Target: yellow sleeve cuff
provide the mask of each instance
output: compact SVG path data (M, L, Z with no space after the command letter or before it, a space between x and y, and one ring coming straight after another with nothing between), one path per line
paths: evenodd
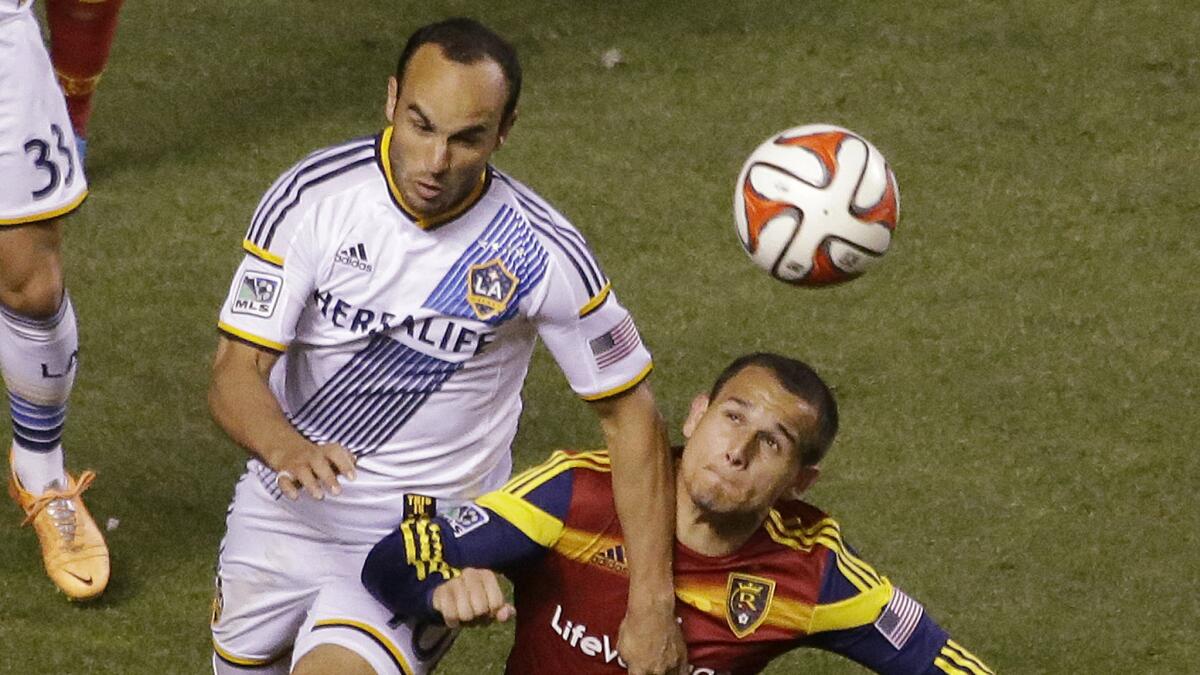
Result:
M252 334L232 326L223 322L218 322L218 329L223 332L250 343L278 352L282 353L287 350L287 345L266 339Z

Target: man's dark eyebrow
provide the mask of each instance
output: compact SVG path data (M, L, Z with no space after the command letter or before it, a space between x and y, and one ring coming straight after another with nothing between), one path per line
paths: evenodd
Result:
M776 426L779 431L794 445L798 445L798 436L793 434L781 423L777 423Z
M416 103L410 103L407 108L411 112L415 113L419 117L422 124L433 129L433 125L428 118Z
M785 438L794 445L798 443L798 436L794 434L781 423L776 423L776 427ZM741 407L745 407L750 404L745 400L735 396L730 396L725 399L726 402L731 402Z
M452 137L459 138L464 138L477 135L484 133L488 130L488 126L485 124L477 124L460 130L451 135Z
M454 138L464 138L481 134L487 132L489 126L485 123L481 123L466 127L449 135ZM436 129L436 126L432 123L421 109L416 103L410 103L407 108L411 112L415 114L419 117L421 124L431 129Z

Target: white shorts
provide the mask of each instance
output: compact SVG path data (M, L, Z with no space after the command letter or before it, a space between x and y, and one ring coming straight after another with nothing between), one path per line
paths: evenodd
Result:
M360 582L360 571L371 545L337 543L298 520L272 497L256 479L244 476L237 486L219 556L212 626L213 643L217 658L236 666L258 668L290 656L293 667L304 654L321 644L336 644L359 654L381 675L417 675L430 672L452 643L456 633L442 626L399 621L367 592Z
M20 225L55 218L74 210L87 195L87 184L78 155L75 138L62 93L58 85L33 12L27 9L0 21L0 226Z

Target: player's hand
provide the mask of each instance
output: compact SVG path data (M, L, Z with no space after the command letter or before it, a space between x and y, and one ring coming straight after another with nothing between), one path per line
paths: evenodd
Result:
M446 625L451 628L470 625L482 625L494 621L505 622L515 616L515 608L506 602L497 577L495 573L487 569L464 568L460 575L438 586L434 591L432 598L433 608L441 614Z
M306 444L306 446L291 450L281 456L277 455L268 463L278 472L277 484L287 498L294 500L298 499L302 490L318 501L327 493L337 496L341 491L339 476L351 481L356 477L354 455L339 444L326 444L322 445Z
M634 605L631 601L620 627L618 642L618 650L631 675L686 675L688 668L686 657L686 647L679 624L674 614L674 597L668 603Z

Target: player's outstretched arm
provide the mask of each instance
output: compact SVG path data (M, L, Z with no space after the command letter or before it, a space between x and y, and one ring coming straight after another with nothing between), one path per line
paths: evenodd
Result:
M978 658L949 637L921 604L898 588L858 557L854 549L843 543L836 529L826 528L827 541L837 544L826 552L828 561L817 605L814 609L808 628L813 633L802 641L801 645L824 649L851 659L875 672L896 675L938 675L947 673L971 675L993 675L993 671Z
M896 675L995 675L993 671L981 660L948 636L942 628L927 614L906 617L890 608L884 610L875 622L858 627L821 633L809 639L805 644L839 654L864 666L873 672ZM919 608L912 600L905 601Z
M341 493L338 476L354 479L354 456L337 444L315 445L299 434L288 421L268 386L268 376L279 355L223 336L218 345L208 399L213 418L234 441L259 457L269 466L280 474L279 485L288 499L297 499L302 488L315 499L321 499L326 491L335 494Z
M621 625L618 647L630 673L639 674L686 672L686 648L676 620L672 569L675 517L675 488L667 431L647 382L643 382L626 393L590 403L600 418L613 466L613 488L630 568L630 585L626 615Z

